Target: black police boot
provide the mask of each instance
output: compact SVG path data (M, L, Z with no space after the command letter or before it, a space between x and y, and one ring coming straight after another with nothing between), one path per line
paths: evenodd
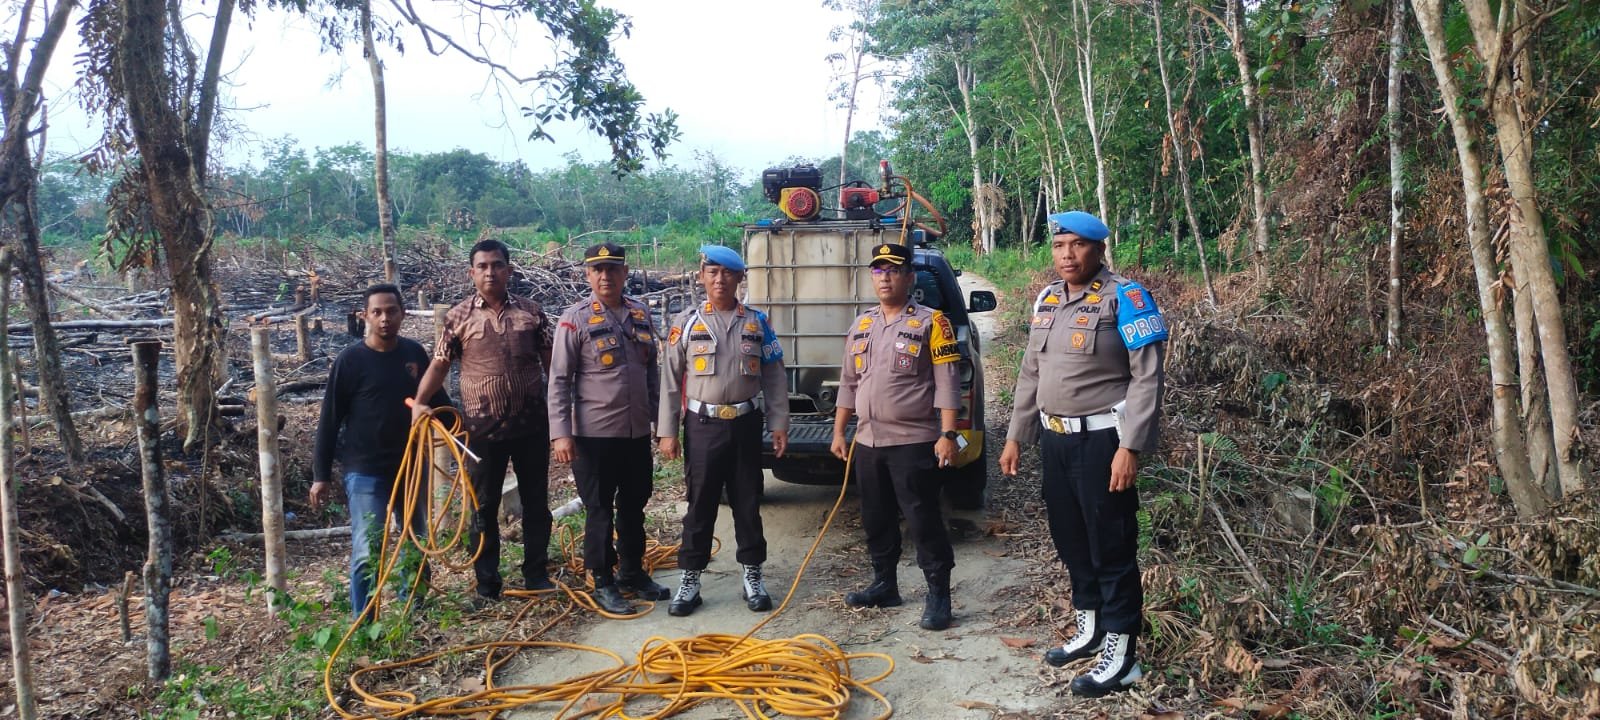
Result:
M952 622L950 580L947 573L925 573L928 589L924 608L919 627L928 630L943 630L948 628Z
M634 615L634 607L624 598L614 580L607 578L603 581L597 579L595 590L590 594L602 610L608 613L616 615Z
M617 583L623 591L631 593L643 600L656 601L668 599L672 594L671 590L655 582L648 573L644 571L639 563L624 561L617 578Z
M747 608L754 612L769 611L772 607L772 600L764 585L762 567L759 563L752 565L742 565L742 588L741 593L747 604Z
M1101 697L1113 692L1126 690L1143 675L1135 655L1136 637L1130 634L1107 632L1104 639L1104 646L1094 667L1089 672L1075 678L1070 686L1073 694L1088 697Z
M881 565L874 563L874 575L872 583L861 590L846 593L845 600L846 604L852 607L892 607L901 605L903 601L898 591L896 568L893 564Z
M1076 614L1076 631L1073 637L1061 646L1049 650L1045 653L1044 661L1054 667L1061 667L1073 661L1094 656L1103 650L1105 631L1097 627L1097 611L1077 609Z
M524 589L531 591L545 591L554 590L555 586L547 574L539 574L537 575L528 575L524 576Z

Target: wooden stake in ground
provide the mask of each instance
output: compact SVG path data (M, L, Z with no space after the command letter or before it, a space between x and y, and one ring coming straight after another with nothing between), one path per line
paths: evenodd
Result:
M268 608L275 612L280 609L287 590L285 567L286 563L286 547L283 535L282 475L280 461L277 396L270 343L270 327L253 328L251 345L256 385L256 399L258 415L258 451L261 477L262 509L262 525L264 534L266 581L268 587L275 591L268 594Z
M37 713L31 669L30 648L27 640L31 599L24 588L15 492L13 486L12 460L14 452L14 441L9 431L0 430L0 522L3 526L3 548L6 596L9 600L8 615L18 716L23 720L33 720ZM9 345L0 341L0 424L0 428L9 428L12 416ZM11 278L9 250L0 249L0 326L4 325L9 315Z
M159 445L160 417L157 402L157 373L161 343L152 339L131 340L136 382L134 404L140 449L144 496L147 513L148 539L147 559L143 568L145 599L148 678L156 683L169 678L171 666L168 636L168 605L172 573L172 550L168 492Z
M297 314L294 319L296 336L298 360L302 363L309 363L312 358L312 352L308 317L304 314Z

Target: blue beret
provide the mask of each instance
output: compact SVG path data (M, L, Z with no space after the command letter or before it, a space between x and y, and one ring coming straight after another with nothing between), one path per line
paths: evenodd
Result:
M1073 233L1089 241L1102 242L1109 236L1109 229L1101 220L1086 212L1080 211L1070 211L1052 214L1048 216L1051 234Z
M728 247L715 245L705 245L699 249L704 263L718 265L733 271L742 272L746 271L746 266L738 252Z

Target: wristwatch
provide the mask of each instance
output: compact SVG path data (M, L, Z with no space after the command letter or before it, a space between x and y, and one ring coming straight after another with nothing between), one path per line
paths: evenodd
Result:
M952 441L956 440L959 434L957 431L951 430L943 431L942 435L945 439L952 440Z

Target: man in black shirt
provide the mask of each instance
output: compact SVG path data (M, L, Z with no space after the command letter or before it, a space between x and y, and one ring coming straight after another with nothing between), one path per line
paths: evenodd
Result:
M352 616L359 620L366 612L370 595L372 546L382 537L382 524L409 435L411 412L404 401L413 395L430 360L427 352L419 343L398 335L405 316L400 290L393 284L376 284L364 291L365 338L340 352L329 373L313 455L313 481L309 500L313 508L322 508L331 497L330 481L335 454L341 462L351 521L350 597ZM426 512L416 512L408 521L416 534L425 534ZM430 401L433 406L448 404L449 399L441 389ZM397 498L393 517L404 524L402 502Z

